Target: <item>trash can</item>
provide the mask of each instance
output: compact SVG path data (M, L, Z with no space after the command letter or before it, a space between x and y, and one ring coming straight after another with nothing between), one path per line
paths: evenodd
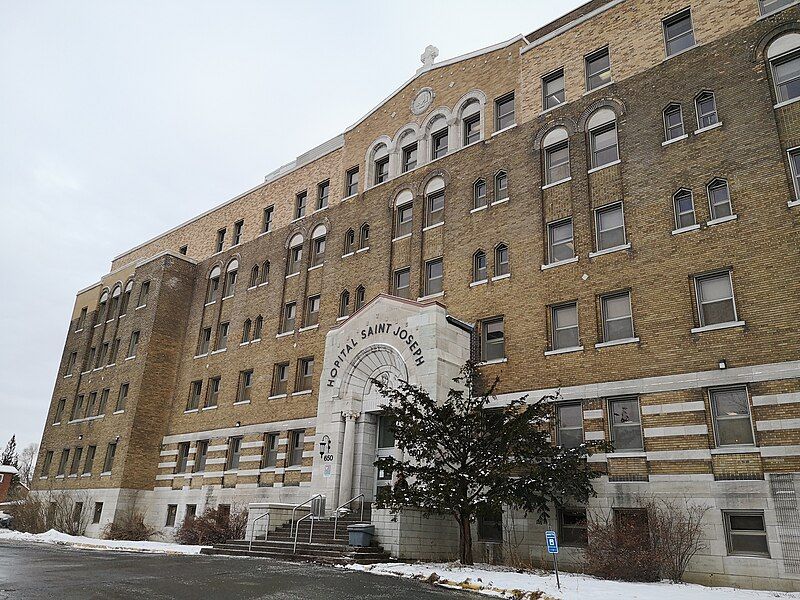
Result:
M368 523L359 523L350 525L347 527L350 546L363 547L369 547L374 536L375 526Z

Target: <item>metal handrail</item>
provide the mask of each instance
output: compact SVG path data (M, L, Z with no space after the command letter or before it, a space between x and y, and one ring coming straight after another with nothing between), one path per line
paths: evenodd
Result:
M298 541L297 540L299 532L299 526L302 521L306 519L311 519L310 524L309 543L310 545L313 534L314 516L313 512L309 512L308 514L300 518L297 522L297 526L294 532L294 538L293 553L296 553L296 549Z
M354 501L360 498L360 520L363 521L364 503L365 497L363 493L352 498L335 509L335 514L333 535L333 539L336 539L336 534L338 525L339 513L340 510Z
M266 541L268 536L269 528L269 519L271 513L267 512L255 518L252 524L251 531L251 536L249 544L249 548L248 551L252 551L252 546L254 537L255 523L262 519L265 518L267 519L264 541Z
M295 521L294 519L296 510L305 505L313 501L314 499L324 497L322 493L318 493L311 497L307 500L293 507L291 515L290 536L291 536L294 530Z

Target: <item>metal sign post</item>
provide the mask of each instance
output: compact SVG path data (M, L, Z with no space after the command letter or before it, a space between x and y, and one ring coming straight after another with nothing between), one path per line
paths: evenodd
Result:
M558 589L560 590L560 582L557 563L558 545L556 533L555 531L546 531L545 534L547 550L553 557L554 567Z

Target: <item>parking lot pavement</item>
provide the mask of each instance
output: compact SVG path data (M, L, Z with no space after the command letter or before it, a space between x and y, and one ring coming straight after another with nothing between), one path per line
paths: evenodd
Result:
M480 597L470 592L451 591L418 581L381 576L317 565L287 563L272 560L215 556L182 556L85 550L51 545L0 542L0 600L34 600L141 599L156 600L167 599L280 600L401 599L406 600L429 599L474 599Z

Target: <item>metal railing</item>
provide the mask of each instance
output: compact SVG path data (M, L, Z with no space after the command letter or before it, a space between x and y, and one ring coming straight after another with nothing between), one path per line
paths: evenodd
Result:
M336 539L336 535L338 526L339 511L349 505L356 500L360 499L360 520L363 521L364 507L364 494L362 493L352 498L336 508L334 520L333 539Z
M302 517L297 521L296 527L294 531L294 536L293 553L296 553L296 549L298 541L298 536L300 527L300 523L306 519L310 519L310 527L309 540L308 542L310 545L313 534L313 529L315 517L314 512L310 512Z
M292 510L291 516L290 537L294 531L295 523L295 514L298 509L310 503L317 498L321 498L325 495L318 493L311 497L307 500L299 504L294 506ZM303 517L299 520L305 519L307 517ZM313 511L309 513L309 514L313 514Z
M255 533L255 523L262 519L266 518L267 520L265 532L264 541L266 541L268 536L269 528L269 521L270 513L266 512L259 516L253 521L251 529L251 534L248 551L252 551L252 546Z

